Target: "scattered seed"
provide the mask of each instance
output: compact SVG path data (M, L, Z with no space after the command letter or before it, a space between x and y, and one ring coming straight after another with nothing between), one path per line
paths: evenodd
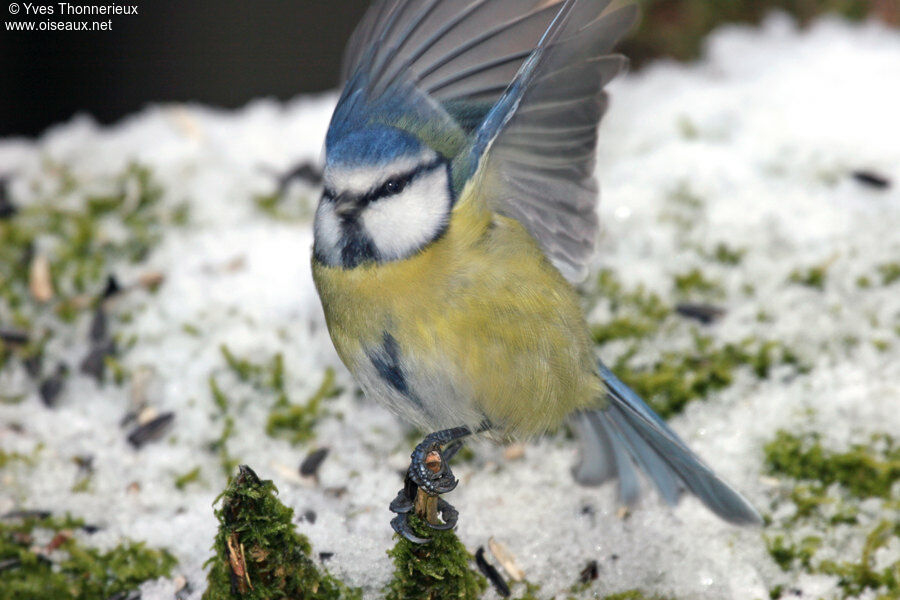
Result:
M27 344L29 340L29 333L21 330L0 328L0 340L6 343L16 345L22 345Z
M13 569L21 565L21 561L17 558L10 558L8 559L0 560L0 572Z
M63 363L59 363L54 374L42 382L39 388L39 393L43 402L48 408L52 408L56 406L57 400L63 388L64 381L68 373L68 367Z
M507 445L503 453L504 458L508 461L513 461L518 460L524 457L526 448L524 444L518 443Z
M52 538L45 548L45 553L50 553L60 547L63 543L72 538L72 532L69 530L61 530Z
M866 170L857 170L852 173L853 178L858 182L862 184L876 189L883 190L887 189L891 187L891 180L880 174Z
M492 584L500 595L504 597L509 597L511 593L508 585L494 566L487 562L484 556L484 547L479 547L475 555L476 565L482 573Z
M125 490L131 494L135 494L141 492L141 486L139 482L135 481L129 483Z
M311 524L315 524L317 517L317 513L309 508L303 513L302 518L305 521Z
M152 292L159 288L165 280L165 276L162 272L156 271L149 271L140 275L138 281L140 286L147 290Z
M520 568L516 562L515 556L510 552L506 546L491 537L488 542L489 549L494 557L500 564L511 580L518 582L524 580L525 576L524 571Z
M52 514L50 511L38 510L16 510L18 511L13 511L3 514L1 518L5 520L19 519L23 520L30 519L36 519L40 520L49 518Z
M49 259L44 255L38 254L32 258L29 269L29 288L32 295L37 302L46 303L53 299L54 295L54 289L53 285Z
M175 600L187 600L192 595L193 591L192 585L190 583L184 576L177 576L174 581L176 593L175 594Z
M579 579L583 584L587 584L597 579L599 575L599 566L597 560L590 560L586 565L584 569L580 572Z
M316 477L318 470L330 451L330 448L326 447L322 447L313 451L306 456L299 467L300 475L306 477Z
M338 487L330 487L323 490L326 495L339 499L343 497L347 492L348 490L346 486L340 486Z
M93 315L90 327L89 336L90 341L98 343L103 341L107 338L108 330L108 320L102 304L97 306Z
M724 315L726 311L721 308L707 304L689 303L680 303L676 305L676 312L682 316L696 320L704 324L710 324L716 321Z
M334 553L332 552L320 552L319 555L320 561L324 562L331 559L334 555Z
M121 293L122 289L115 275L111 274L107 276L106 285L102 294L101 297L104 300L108 299L112 297Z
M43 358L43 354L39 349L26 357L23 361L23 365L28 375L33 379L39 379L42 371Z
M9 197L8 188L8 178L0 178L0 220L8 219L14 216L17 212L18 208L14 205Z
M82 361L80 367L81 372L87 375L94 377L96 381L101 382L105 379L106 365L106 356L115 356L116 350L114 341L110 340L106 340L93 346L86 357Z
M149 442L157 440L161 438L169 428L174 420L175 415L171 412L167 412L149 422L139 426L130 432L126 440L136 449L139 449Z
M279 177L278 186L278 194L283 195L292 181L297 180L312 186L316 186L321 184L323 180L323 175L319 167L310 162L303 162Z

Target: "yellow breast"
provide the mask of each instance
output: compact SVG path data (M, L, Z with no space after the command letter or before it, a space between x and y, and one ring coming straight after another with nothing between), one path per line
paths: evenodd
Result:
M596 376L591 345L576 293L543 255L536 243L518 222L486 212L471 202L462 202L455 208L449 229L443 237L412 258L397 262L346 269L313 263L313 273L333 342L342 360L352 372L358 373L369 359L365 350L380 343L387 331L397 341L405 370L427 374L427 380L447 382L428 386L428 395L452 394L456 402L469 402L470 406L459 406L459 413L467 422L478 414L511 435L529 435L557 425L572 410L597 403L603 388ZM421 403L442 402L440 398L421 397ZM476 426L480 423L455 422L448 426ZM462 389L467 399L458 400ZM442 391L440 385L454 387ZM436 429L447 424L434 423Z

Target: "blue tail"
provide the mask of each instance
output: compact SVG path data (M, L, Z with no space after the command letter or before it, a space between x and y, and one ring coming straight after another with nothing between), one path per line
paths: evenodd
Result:
M603 409L583 411L576 415L575 424L582 446L581 463L574 468L574 476L581 484L596 485L618 475L621 498L626 505L632 505L640 495L639 482L635 467L640 467L655 484L664 500L671 505L676 504L685 489L697 496L708 508L725 520L740 525L762 523L760 515L746 499L716 476L652 410L602 363L598 363L599 373L608 389L608 403Z

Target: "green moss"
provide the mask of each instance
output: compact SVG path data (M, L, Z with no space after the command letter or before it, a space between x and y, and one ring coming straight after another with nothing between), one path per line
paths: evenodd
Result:
M736 266L740 264L747 252L747 250L742 248L736 249L724 243L719 243L714 249L711 255L712 259L722 264L730 266Z
M773 559L783 570L836 576L843 598L855 598L867 591L876 592L878 598L900 598L900 560L877 567L874 558L875 552L900 534L900 524L886 519L872 528L869 519L860 519L859 501L866 500L869 507L875 499L882 499L882 514L897 510L896 498L891 496L891 489L900 479L900 449L889 435L877 435L866 445L856 445L845 452L832 451L821 446L819 435L812 433L800 436L780 430L765 448L765 460L768 473L786 479L790 487L787 499L796 507L794 512L779 510L784 516L771 524L765 536L767 547ZM819 549L852 546L851 535L861 540L863 549L857 560L819 559ZM818 535L799 537L793 532L815 530ZM836 525L841 527L839 534L834 531ZM780 597L773 589L772 598Z
M789 275L789 281L796 284L820 290L824 289L827 277L828 265L821 265L802 269L796 269Z
M249 467L242 466L225 491L217 499L221 506L215 513L220 525L213 547L214 554L204 566L209 566L208 587L203 596L204 600L270 600L278 598L297 600L320 600L361 599L361 590L351 589L327 573L318 569L311 558L311 547L307 539L293 530L293 511L276 499L277 489L271 481L259 479Z
M482 575L471 568L470 563L472 558L453 531L437 531L425 527L414 515L410 519L413 531L418 535L432 538L431 542L421 545L414 544L398 535L396 545L387 553L392 557L395 568L393 578L385 591L385 600L474 600L480 597L487 586L487 581Z
M86 319L95 308L95 303L83 301L85 297L95 298L103 289L106 278L127 263L140 263L160 241L166 226L174 224L173 212L161 202L163 192L149 168L132 163L121 174L106 181L81 182L66 166L48 162L42 175L34 181L32 197L21 203L20 209L12 218L0 220L0 310L0 315L28 332L36 322L46 334L39 343L43 344L82 318ZM54 296L45 302L38 302L29 291L29 277L33 256L37 252L49 262ZM20 360L25 361L34 348L25 347L14 351ZM102 186L112 190L98 195L84 188ZM8 348L0 353L9 358ZM113 375L125 374L114 370Z
M269 436L285 438L294 443L300 443L313 439L315 426L322 416L322 405L325 400L336 397L342 393L342 389L336 385L334 369L328 368L319 387L304 404L293 404L289 402L286 396L282 395L270 413L267 421L266 432Z
M900 262L892 262L888 263L882 264L877 267L878 271L881 276L883 285L888 286L900 280Z
M189 484L197 482L200 480L201 468L198 466L191 470L176 477L174 481L174 484L177 489L182 490L186 488Z
M167 551L147 548L144 544L126 541L108 551L101 551L84 545L73 536L73 531L81 528L84 522L69 517L63 518L34 516L0 522L0 562L14 565L3 571L0 587L0 600L58 600L94 598L108 598L136 590L143 582L169 575L178 561ZM34 535L41 531L49 532L59 546L51 553L34 548Z
M900 480L900 448L889 435L872 441L885 447L876 453L871 446L855 445L849 451L841 453L828 450L821 445L818 434L798 436L785 431L778 431L774 440L765 445L766 467L770 474L806 481L813 481L824 487L836 483L846 488L850 494L858 498L874 497L889 498L893 483Z
M215 418L222 421L222 429L219 437L210 443L210 450L218 455L223 472L227 475L231 474L239 461L231 455L228 449L228 441L233 436L235 427L235 420L230 411L230 400L219 385L214 375L210 375L208 382L212 398L217 411Z
M712 297L719 298L723 296L724 291L720 282L710 278L703 273L700 269L695 268L687 272L675 275L674 280L674 286L678 295L686 298L699 296L702 297Z
M800 371L805 369L800 360L792 351L780 343L749 338L739 343L716 344L713 338L695 335L692 351L666 352L653 364L634 367L630 364L636 348L619 358L612 370L650 405L663 419L680 412L692 401L703 399L715 392L731 385L739 369L750 369L756 377L763 379L768 377L775 366L788 365Z
M592 336L596 344L602 345L614 340L629 339L639 339L651 336L657 332L666 318L672 314L672 309L661 300L659 296L647 290L640 285L633 289L627 289L611 270L603 270L597 275L596 290L591 293L591 300L607 302L614 317L605 323L591 325Z

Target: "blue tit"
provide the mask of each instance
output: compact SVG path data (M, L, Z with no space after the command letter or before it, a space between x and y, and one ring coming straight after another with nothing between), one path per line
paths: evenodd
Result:
M323 193L315 215L312 271L336 351L367 395L426 431L435 431L414 451L408 477L427 493L440 494L456 485L448 468L434 474L422 465L425 455L469 434L487 431L499 438L528 438L571 420L581 442L580 462L573 470L578 482L595 485L617 476L622 500L631 505L639 496L638 468L644 471L667 503L674 504L687 489L723 519L740 524L760 523L758 512L738 493L717 477L651 409L596 358L576 291L569 281L581 276L595 244L597 187L594 176L597 126L609 103L603 88L627 63L610 50L636 19L636 5L606 0L375 0L345 49L344 86L327 133ZM392 509L409 513L410 504L399 496ZM395 522L395 528L411 538L410 530Z

